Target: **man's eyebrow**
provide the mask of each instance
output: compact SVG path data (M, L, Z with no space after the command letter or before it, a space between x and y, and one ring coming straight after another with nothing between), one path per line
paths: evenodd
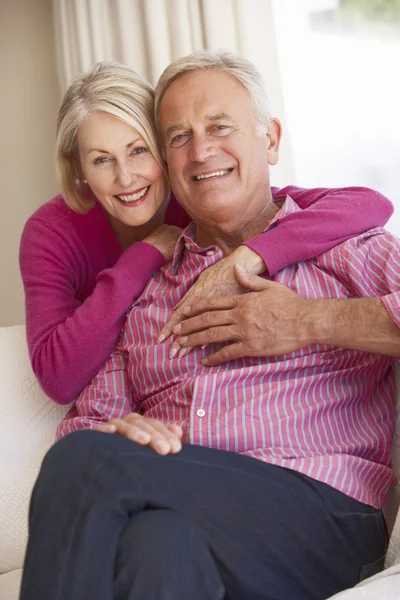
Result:
M185 129L189 126L187 124L183 123L178 123L173 125L172 125L167 128L165 135L167 138L171 136L175 131L179 131L180 130Z
M224 120L233 123L235 122L231 116L226 113L222 112L217 114L210 115L206 115L205 120L209 122L214 122ZM170 137L174 132L184 130L190 126L186 123L182 122L169 126L167 129L165 135L166 138Z
M206 116L206 120L211 122L223 120L234 122L234 120L231 116L226 113L222 112L214 115L210 115Z
M88 151L88 154L92 152L95 152L107 154L111 153L107 150L97 148L93 148ZM142 138L140 137L134 140L126 145L127 150L137 142L142 140Z

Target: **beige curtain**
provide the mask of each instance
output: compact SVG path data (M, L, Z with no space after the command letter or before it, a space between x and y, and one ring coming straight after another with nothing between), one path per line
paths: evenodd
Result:
M60 88L63 93L74 77L98 61L105 60L116 60L130 66L143 75L154 85L162 71L170 62L195 50L204 48L212 50L227 49L241 53L254 62L262 73L272 104L273 112L284 122L284 111L274 26L273 0L53 0L53 8ZM273 170L273 184L280 185L293 183L294 170L287 135L285 135L280 162Z

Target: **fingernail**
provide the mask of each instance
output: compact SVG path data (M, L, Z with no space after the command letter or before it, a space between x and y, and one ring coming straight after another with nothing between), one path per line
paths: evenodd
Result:
M179 352L179 358L182 358L188 353L189 349L185 348L181 348L181 350Z
M178 333L181 329L181 324L177 324L177 325L173 327L173 331L176 333Z
M191 307L190 305L185 307L181 310L182 313L186 315L190 313Z
M208 360L209 359L205 358L201 360L201 364L205 366L208 364Z
M163 334L161 334L157 340L157 342L158 344L162 342L166 339L166 336Z
M170 358L174 358L176 355L178 351L178 349L176 348L174 348L170 350L169 356Z
M162 454L167 453L170 451L170 446L167 442L163 440L158 440L155 445L158 451L160 451Z
M178 340L180 344L183 344L187 342L188 340L188 336L183 336L178 339Z

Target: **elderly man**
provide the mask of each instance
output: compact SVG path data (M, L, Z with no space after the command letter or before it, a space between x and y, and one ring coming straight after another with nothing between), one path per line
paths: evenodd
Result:
M277 162L281 127L266 111L262 85L252 64L238 56L197 53L167 67L157 89L157 115L174 192L194 221L180 236L173 259L154 276L130 311L117 349L81 396L59 429L59 435L97 425L97 431L72 433L56 444L46 457L33 496L30 518L30 534L21 599L144 599L321 600L381 569L388 539L382 509L388 489L396 482L388 459L394 423L393 382L393 357L399 353L400 243L380 228L353 239L312 260L281 270L271 281L236 270L239 281L252 292L241 296L204 301L192 307L189 318L174 326L179 337L172 345L157 336L162 324L199 274L248 238L274 226L281 215L300 210L288 196L279 207L272 202L268 165Z

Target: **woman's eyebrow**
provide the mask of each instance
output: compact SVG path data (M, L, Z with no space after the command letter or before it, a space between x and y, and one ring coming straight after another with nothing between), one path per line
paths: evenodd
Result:
M95 148L88 150L88 153L95 152L107 154L111 152L108 150L96 148ZM134 140L126 145L127 150L129 148L137 142L143 140L141 139L143 138L139 137Z

